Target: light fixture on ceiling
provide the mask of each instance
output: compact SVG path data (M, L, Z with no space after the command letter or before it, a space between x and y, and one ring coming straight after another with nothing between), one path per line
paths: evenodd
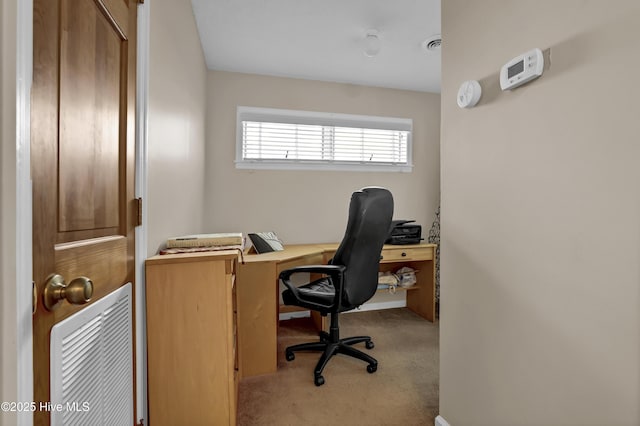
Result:
M375 57L379 53L381 46L379 35L377 30L371 29L366 32L364 54L368 57Z
M440 34L436 34L431 36L422 42L422 47L425 51L430 52L436 52L440 51L442 43L442 39Z

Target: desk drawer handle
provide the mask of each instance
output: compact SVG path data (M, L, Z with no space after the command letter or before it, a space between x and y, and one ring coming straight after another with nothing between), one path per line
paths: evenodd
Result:
M402 252L401 255L402 257L406 257L407 255L407 253L406 252Z
M383 256L381 254L380 259L381 260L383 260Z

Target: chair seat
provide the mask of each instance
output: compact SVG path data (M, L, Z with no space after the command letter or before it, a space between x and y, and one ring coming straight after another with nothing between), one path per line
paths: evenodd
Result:
M302 301L307 301L313 303L319 303L327 306L331 306L335 297L335 288L329 278L324 277L303 286L298 287L299 296ZM283 302L287 305L299 305L300 303L290 289L288 289L282 292Z

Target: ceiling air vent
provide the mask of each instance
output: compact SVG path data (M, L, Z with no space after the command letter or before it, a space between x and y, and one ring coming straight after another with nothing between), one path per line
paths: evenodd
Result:
M437 34L430 37L423 41L422 46L425 51L429 52L433 52L440 51L442 43L441 35Z

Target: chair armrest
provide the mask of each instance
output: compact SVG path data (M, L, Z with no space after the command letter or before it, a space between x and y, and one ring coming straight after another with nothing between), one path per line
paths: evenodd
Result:
M336 288L334 303L340 303L343 283L343 274L346 269L346 267L342 265L306 265L291 268L283 271L279 274L279 278L283 283L294 295L296 299L300 300L299 293L297 287L290 282L290 276L299 273L317 273L331 276L332 282ZM332 306L326 306L309 302L305 303L316 305L319 308L328 309Z
M320 273L332 276L337 276L342 274L346 268L345 266L341 265L305 265L301 266L295 267L282 271L279 276L283 281L288 280L291 275L298 273Z

